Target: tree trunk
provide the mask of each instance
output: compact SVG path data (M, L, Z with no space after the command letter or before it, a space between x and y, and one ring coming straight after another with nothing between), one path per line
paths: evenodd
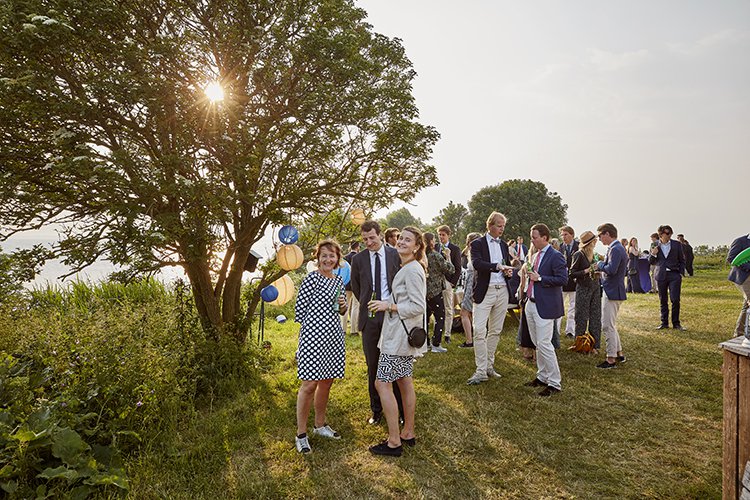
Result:
M204 331L216 340L223 326L222 317L219 310L218 301L214 294L207 261L191 260L193 261L187 261L184 267L190 281L193 294L196 306Z
M249 325L243 319L240 315L241 311L240 307L242 284L242 278L244 271L245 264L249 255L250 249L250 245L237 245L235 248L234 258L226 279L222 295L222 319L225 325L232 325L232 332L239 343L244 342Z

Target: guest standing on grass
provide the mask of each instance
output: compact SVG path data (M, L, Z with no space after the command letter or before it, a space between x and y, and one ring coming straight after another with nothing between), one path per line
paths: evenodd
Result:
M750 340L750 326L747 322L748 309L750 308L750 262L737 266L731 266L728 278L738 289L742 293L743 299L743 304L735 328L735 336L740 336L744 334ZM727 263L731 264L735 257L750 246L750 234L738 237L731 244L727 257Z
M403 228L396 247L401 261L401 268L394 278L391 297L386 300L371 300L367 307L372 311L385 314L379 343L380 355L377 368L376 385L380 398L388 427L388 439L369 448L375 455L401 456L402 452L402 443L412 446L416 445L415 430L415 412L416 398L413 381L413 364L415 356L424 352L426 347L416 348L409 345L407 332L413 328L423 326L425 321L426 293L426 282L425 271L421 263L424 257L424 244L422 232L414 227L408 226ZM403 429L399 429L399 418L397 402L393 392L393 383L398 385L402 396L404 422Z
M628 243L627 250L628 257L627 278L627 292L638 293L644 293L640 283L640 280L638 268L640 256L640 251L637 240L634 236Z
M427 317L434 316L435 322L433 335L430 350L436 353L444 353L448 350L441 346L446 313L443 292L446 286L446 277L453 275L455 270L450 258L450 251L447 247L439 251L435 244L435 237L431 232L424 234L424 240L428 264L427 273Z
M563 287L563 293L564 301L567 302L567 311L565 333L567 337L572 338L575 336L575 316L576 282L569 273L569 280ZM573 254L579 249L579 242L575 240L575 232L572 227L566 225L558 229L562 239L561 252L565 258L568 270L570 270Z
M348 312L342 318L342 326L345 333L347 332L347 323L350 322L350 331L351 335L358 335L359 311L359 304L357 299L354 295L351 288L351 281L345 286ZM355 241L350 244L350 252L343 257L351 267L353 257L360 251L360 241Z
M467 384L476 385L486 381L490 378L500 378L494 367L495 354L506 315L511 292L509 282L513 269L510 265L510 258L507 245L501 238L506 224L505 215L493 211L486 221L487 233L471 243L471 256L475 274L473 294L474 304L473 316L474 320L474 350L476 369L474 374L468 379Z
M627 253L621 242L617 240L617 230L615 226L609 223L604 223L597 228L599 240L609 247L604 261L598 263L596 269L602 273L601 281L604 292L602 300L602 329L607 343L606 358L597 368L607 369L616 367L618 362L624 362L626 359L623 353L621 341L616 325L617 318L621 304L627 299L624 279L627 267Z
M660 325L656 328L660 330L669 328L669 300L672 304L672 311L671 318L673 328L681 331L685 330L680 321L680 302L682 277L685 271L685 259L682 245L679 241L671 239L673 232L669 225L663 225L658 228L660 242L656 247L652 248L649 259L656 267L655 277L657 281L660 301Z
M474 270L469 253L471 243L476 239L481 237L481 233L472 232L467 235L466 244L461 254L466 258L467 262L464 280L464 292L461 304L460 314L465 336L465 342L458 346L461 348L474 348L473 339L473 298L472 296L474 284Z
M451 336L454 316L454 290L458 283L461 273L461 252L460 248L449 240L452 234L451 228L447 225L442 225L437 228L439 241L440 241L439 250L442 253L445 249L449 249L449 259L453 265L454 271L445 277L445 286L443 293L445 311L444 320L444 327L445 343L449 345Z
M526 293L527 297L526 314L530 337L536 348L537 374L535 379L525 385L535 387L544 387L539 396L546 397L561 391L561 374L552 340L555 320L564 314L562 288L568 281L568 270L565 259L561 253L553 248L550 242L550 229L542 223L532 226L530 235L532 244L536 251L533 259L528 259L533 268L528 272L529 284Z
M318 263L318 269L308 274L301 283L295 306L295 321L301 324L297 353L298 377L302 382L298 392L296 412L297 420L297 435L295 441L297 452L310 454L311 450L307 434L307 423L311 407L314 403L314 425L313 434L332 439L340 439L340 435L329 426L326 420L326 412L330 389L335 378L343 378L345 367L345 348L344 333L339 316L346 314L347 309L342 278L332 272L338 267L341 256L341 249L334 240L324 240L317 245L315 257Z
M380 353L378 346L383 320L383 313L370 314L367 304L374 298L380 300L388 300L391 294L392 283L401 263L396 248L386 247L381 238L381 229L377 221L366 221L360 227L361 235L366 249L352 258L351 279L352 290L360 305L358 330L362 333L362 345L368 372L368 389L372 414L367 423L373 425L380 424L382 417L382 406L375 384L378 361ZM398 387L394 387L397 400L401 401Z
M590 353L597 354L600 348L602 322L601 289L598 273L591 272L591 266L594 261L594 249L597 239L595 234L586 230L580 237L579 250L573 254L570 274L576 281L575 337L584 335L588 331L595 340L594 348Z

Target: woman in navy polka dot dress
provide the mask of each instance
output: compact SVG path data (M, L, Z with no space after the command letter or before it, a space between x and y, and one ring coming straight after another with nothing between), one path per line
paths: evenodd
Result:
M296 449L303 454L311 451L306 431L310 408L314 403L315 417L313 434L332 439L340 439L340 435L326 423L326 410L331 386L335 378L343 378L345 367L345 338L341 323L340 316L346 313L346 306L343 280L332 272L338 267L341 257L341 249L334 240L324 240L318 244L316 251L318 270L310 273L305 277L298 292L295 307L295 321L301 324L297 354L298 378L302 381L297 398L297 426Z

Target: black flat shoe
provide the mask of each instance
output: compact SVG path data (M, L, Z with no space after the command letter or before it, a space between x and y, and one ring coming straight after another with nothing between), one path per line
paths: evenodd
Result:
M416 438L411 438L407 439L405 438L401 438L402 445L405 444L412 447L416 445Z
M369 450L372 454L377 455L388 456L392 456L401 457L403 450L403 446L400 446L393 448L389 446L387 440L376 445L370 447Z

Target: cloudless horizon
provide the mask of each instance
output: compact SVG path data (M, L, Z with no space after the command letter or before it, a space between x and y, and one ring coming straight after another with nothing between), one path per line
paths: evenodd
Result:
M427 223L451 200L465 205L480 188L516 178L541 181L568 205L568 221L578 234L607 221L616 225L622 237L636 236L642 243L660 224L669 224L694 245L728 245L736 237L750 231L742 210L746 207L750 143L750 1L646 1L616 2L543 0L532 2L470 0L460 3L442 0L357 0L377 33L400 38L417 73L413 88L422 122L436 127L441 134L433 159L441 184L423 191L405 207Z

